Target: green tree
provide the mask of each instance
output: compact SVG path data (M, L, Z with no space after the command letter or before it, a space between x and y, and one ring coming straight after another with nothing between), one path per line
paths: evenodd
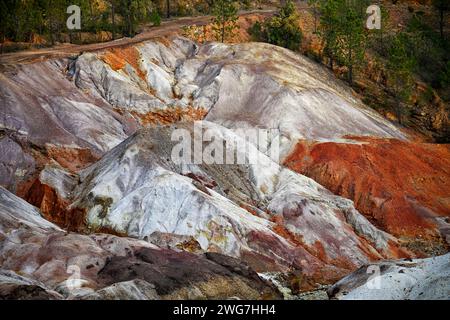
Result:
M136 27L135 19L136 1L132 0L121 0L120 2L119 9L124 21L124 31L125 35L129 36L133 36L134 35L135 25Z
M235 1L231 0L216 0L214 3L213 10L212 10L214 18L213 19L213 31L216 37L217 41L221 41L223 43L229 35L233 33L239 27L237 23L238 17L238 7Z
M169 19L171 15L170 6L170 0L166 0L166 18Z
M414 82L413 71L416 64L415 58L411 55L411 51L408 47L408 37L405 33L400 33L393 38L388 49L388 60L386 64L388 89L392 92L396 102L395 107L396 112L399 123L401 123L403 113L402 104L408 101L411 95Z
M8 31L8 27L10 23L9 18L8 9L5 2L0 2L0 44L2 44L5 42ZM4 47L0 47L1 50Z
M311 6L313 10L314 22L314 33L318 32L317 31L317 27L319 11L318 9L319 3L320 0L308 0L307 2L309 6Z
M320 32L324 45L324 54L330 59L330 67L333 68L333 61L337 60L348 69L348 82L353 85L354 71L364 62L364 57L367 35L364 25L366 20L365 11L365 6L363 1L336 0L320 0L321 22Z
M150 18L151 23L152 21L153 26L160 26L161 24L161 17L157 9L155 8L151 11Z
M336 58L338 33L336 27L339 21L338 12L339 7L337 1L332 1L320 0L319 5L319 9L321 14L320 19L320 24L319 35L321 36L323 45L323 55L329 59L329 66L332 71L333 69L333 65Z
M44 4L43 8L44 16L46 19L47 27L47 31L49 35L52 45L54 45L56 40L60 40L61 31L66 29L65 25L67 17L66 9L67 9L65 0L43 0Z
M138 24L142 22L147 20L149 9L152 5L150 0L119 0L118 10L121 15L123 19L124 27L124 34L128 36L135 36Z
M114 40L116 37L117 28L116 23L116 17L117 9L119 5L119 1L121 0L106 0L106 3L109 5L111 17L111 25L112 39Z
M0 5L0 35L3 42L7 38L16 41L31 41L34 34L40 33L43 29L44 22L42 16L42 11L37 0L11 0L7 1L3 1Z
M446 88L450 86L450 61L448 61L445 66L442 70L440 75L439 76L440 85L444 88Z
M384 54L385 48L385 39L387 32L391 27L389 21L389 12L387 7L383 5L379 5L381 10L381 28L379 29L375 29L370 32L371 39L373 40L372 43L372 48L373 48L379 52L379 53Z
M450 4L449 0L433 0L432 2L434 7L438 10L439 15L439 19L440 31L441 40L444 40L444 35L445 17L445 12L449 11L450 9Z
M339 25L337 26L338 30L337 53L338 58L344 66L345 65L348 69L348 81L352 86L354 75L354 69L360 66L364 59L366 40L366 34L363 22L364 21L363 17L356 7L352 6L343 6L348 8L342 13Z
M266 20L263 27L263 32L267 42L276 45L284 47L294 51L298 50L302 39L302 32L299 25L299 16L294 3L290 0L288 0L275 16Z
M1 40L2 44L8 38L13 38L14 24L13 16L16 11L17 1L0 1L0 32Z

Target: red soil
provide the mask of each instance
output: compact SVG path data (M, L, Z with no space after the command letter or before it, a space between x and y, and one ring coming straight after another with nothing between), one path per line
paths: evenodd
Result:
M144 80L146 79L146 75L144 71L140 67L140 53L135 47L131 46L125 46L127 47L111 48L105 53L101 56L102 60L109 65L112 69L116 71L124 68L127 63L133 67L136 71L140 78Z
M50 187L40 182L37 178L35 182L31 187L25 199L29 203L39 208L43 215L46 219L69 231L79 232L80 231L86 231L85 220L85 211L77 208L72 210L68 209L69 201L62 198Z
M439 235L434 217L450 217L450 146L433 144L417 143L386 139L358 138L350 138L363 144L348 144L328 142L324 143L301 141L285 161L286 166L315 180L336 194L353 200L357 209L372 221L376 225L398 237L432 239Z
M88 149L84 149L68 148L64 147L47 145L46 148L48 158L52 159L59 163L63 168L67 169L71 172L76 172L80 170L84 169L93 163L99 160L100 157L95 155Z

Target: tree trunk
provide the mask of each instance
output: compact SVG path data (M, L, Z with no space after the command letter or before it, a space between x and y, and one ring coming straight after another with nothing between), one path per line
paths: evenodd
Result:
M206 1L208 5L208 14L211 14L212 9L214 4L214 0L206 0Z
M131 12L130 12L127 17L128 31L128 36L132 37L133 35L133 28L131 16Z
M203 41L202 41L203 43L207 41L207 25L204 25L203 28Z
M351 87L353 84L353 61L352 63L353 53L351 47L349 50L349 57L348 76L348 80Z
M50 28L49 27L50 32L51 44L53 47L55 43L54 37L54 33L53 20L51 17L49 22Z
M313 7L314 13L314 33L317 33L317 12L316 3L314 3L314 9Z
M380 32L380 47L383 52L384 46L384 36L383 29L381 29Z
M222 23L221 38L221 42L224 43L225 37L225 22Z
M15 25L16 25L16 27L14 31L14 41L21 41L21 39L19 39L19 35L18 32L20 29L20 17L17 17Z
M444 38L444 10L441 9L440 12L440 33L441 39L443 42Z
M354 85L353 84L353 65L350 65L349 67L348 78L350 86Z
M402 116L401 107L400 100L399 102L397 98L396 101L396 112L398 120L398 122L401 126L402 122Z
M169 18L170 18L171 13L170 12L170 0L166 0L166 17Z
M113 3L111 3L111 7L112 21L112 40L115 40L115 7Z

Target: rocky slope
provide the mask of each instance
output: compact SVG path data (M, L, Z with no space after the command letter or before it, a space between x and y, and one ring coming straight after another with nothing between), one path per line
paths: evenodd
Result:
M398 261L386 261L363 267L341 280L329 289L328 293L331 298L349 300L360 299L375 300L448 300L450 296L450 253L442 256L425 259L406 260Z
M256 273L235 259L218 254L195 255L191 253L162 249L143 241L103 234L84 235L65 232L55 225L42 218L38 210L0 187L0 262L2 269L0 276L0 299L57 299L70 298L93 299L175 299L228 298L232 297L247 298L277 298L281 296L276 289L259 278Z
M361 138L353 138L353 142L341 143L301 141L295 150L284 162L287 166L312 178L337 194L355 201L355 206L376 225L405 241L410 248L418 252L432 254L434 249L438 253L443 253L450 242L450 226L449 222L450 206L449 200L450 188L449 182L450 148L445 145L424 144L385 139Z
M157 39L126 47L114 47L104 51L83 53L76 57L5 67L0 76L1 131L0 144L1 184L39 208L45 218L59 226L46 222L51 231L42 231L40 218L36 233L2 218L35 244L46 244L42 249L13 249L5 251L2 265L8 285L5 292L28 283L48 297L68 296L56 288L64 279L60 262L95 255L101 261L87 272L88 290L81 295L92 298L121 297L161 298L229 297L233 295L256 298L279 295L273 288L261 279L256 291L248 287L249 279L259 279L254 272L285 272L296 274L295 286L302 290L333 282L372 261L441 253L448 251L448 147L411 143L407 134L363 105L348 88L327 71L309 60L287 50L265 44L250 43L231 45L213 43L199 45L183 37ZM171 155L174 148L173 134L182 129L195 137L194 120L200 120L204 131L222 139L231 155L249 155L232 143L246 138L240 130L256 128L276 131L280 140L279 157L269 158L271 151L248 147L255 163L226 165L199 163L176 163ZM8 219L16 218L14 211L39 213L10 194L2 198L5 204ZM189 283L183 282L172 264L181 264L193 278ZM149 267L164 269L162 277L152 277ZM106 247L111 241L129 249L120 251ZM45 251L48 246L55 246L56 262ZM47 261L52 268L44 267L42 276L36 270ZM83 247L86 254L62 248ZM189 264L198 265L201 275L191 271ZM11 258L16 252L24 252L20 259ZM233 291L233 282L239 282L237 291ZM210 284L212 278L223 286ZM155 259L163 264L154 266Z
M48 165L40 174L40 185L30 201L35 202L51 220L57 220L51 215L58 212L58 207L67 207L66 211L58 214L71 220L62 222L64 227L79 231L108 230L153 242L168 242L172 246L201 251L215 251L242 259L259 272L286 270L290 267L300 268L305 275L317 281L328 281L362 263L378 258L406 254L399 251L396 239L372 226L365 218L356 211L350 201L335 196L312 180L281 167L255 148L256 164L238 165L201 164L197 165L175 164L170 159L175 143L170 139L174 128L194 130L190 122L167 127L158 127L139 132L109 152L98 162L75 176L70 176L57 167ZM233 132L216 124L203 122L203 127L228 142L240 139ZM52 207L53 198L45 193L39 193L43 186L55 191L58 202L66 205ZM230 152L237 154L241 151L230 145Z

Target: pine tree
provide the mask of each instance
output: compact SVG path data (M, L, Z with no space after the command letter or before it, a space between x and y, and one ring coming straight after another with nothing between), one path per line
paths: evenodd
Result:
M337 0L320 0L321 22L321 29L320 33L324 43L324 54L330 59L330 67L333 68L333 61L336 60L348 68L348 82L352 85L355 70L363 62L367 37L364 25L365 19L365 11L363 1Z
M433 6L438 10L439 14L439 20L440 32L441 40L444 40L444 35L445 17L445 12L449 11L450 9L450 1L448 0L433 0Z
M319 14L318 10L319 0L308 0L307 2L309 6L311 6L313 10L314 22L314 33L318 32L317 31L318 16Z
M56 40L60 41L60 35L62 30L65 30L65 26L67 17L66 8L67 8L65 0L43 0L43 13L46 20L47 27L47 31L49 35L52 45L54 45Z
M299 16L294 3L290 0L288 0L275 16L266 20L263 26L263 36L266 42L287 48L294 51L298 50L300 46L302 38L302 32L299 25Z
M380 5L381 15L381 28L379 29L372 30L372 35L373 33L374 37L378 44L377 49L382 53L384 52L385 48L385 37L387 32L390 28L389 21L389 12L386 6Z
M214 4L213 11L213 31L216 37L216 40L219 41L224 42L228 36L232 34L235 30L239 28L237 23L238 17L238 7L234 0L216 0Z
M166 18L169 19L171 15L170 6L170 0L166 0Z
M402 120L403 111L401 106L402 102L408 101L411 95L414 80L413 77L413 72L416 62L408 49L408 39L406 34L400 33L395 36L392 41L388 50L388 60L386 66L388 79L387 83L389 89L395 97L396 103L395 107L398 120L401 124Z
M336 27L339 21L338 16L338 2L334 1L320 0L319 7L321 15L320 20L320 26L319 35L321 36L323 44L323 55L329 59L329 66L332 71L333 69L333 64L336 58L337 46L337 41L338 35Z
M111 20L111 25L112 39L114 40L116 37L117 28L116 23L116 13L118 5L120 0L106 0L106 1L110 8Z
M147 18L148 7L152 6L150 0L119 0L119 4L118 9L123 18L124 22L124 31L127 36L134 36L136 33L136 29L139 23L145 21Z
M337 56L341 63L348 68L348 81L352 86L354 75L354 69L360 65L363 61L364 57L366 41L366 33L364 27L364 20L360 10L358 13L358 7L350 5L344 5L344 11L341 15L340 22L337 27L338 36L337 45Z
M0 54L2 54L4 49L4 44L6 40L10 35L11 21L11 17L8 6L7 6L6 2L0 1Z

